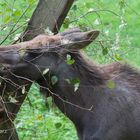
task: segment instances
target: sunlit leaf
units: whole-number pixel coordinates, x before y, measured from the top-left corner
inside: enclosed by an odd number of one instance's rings
[[[22,94],[25,94],[26,90],[25,86],[23,86],[22,89]]]
[[[9,97],[9,101],[13,103],[17,103],[18,102],[14,97],[10,96]]]
[[[75,83],[74,86],[74,92],[75,92],[79,89],[80,83]]]
[[[17,9],[14,13],[14,16],[20,16],[21,14],[22,13],[18,10]]]
[[[47,68],[43,71],[43,75],[45,75],[49,72],[49,68]]]
[[[100,23],[99,19],[97,19],[94,21],[94,25],[100,25]]]
[[[46,33],[49,35],[54,35],[54,34],[49,28],[48,26],[45,30],[45,34]]]
[[[30,4],[33,4],[34,0],[28,0],[29,5]]]
[[[15,41],[18,40],[21,35],[20,33],[18,34],[16,34],[14,38]]]
[[[70,79],[65,79],[65,80],[68,84],[72,84],[71,83]]]
[[[6,16],[4,19],[4,23],[8,23],[9,22],[11,17],[10,16]]]
[[[66,63],[69,65],[71,65],[75,63],[75,61],[76,60],[72,59],[71,55],[67,54],[66,59]]]
[[[78,78],[73,78],[69,79],[65,79],[65,80],[68,84],[72,84],[74,87],[74,92],[75,92],[79,89],[80,83],[80,79]]]
[[[116,54],[114,55],[115,59],[118,59],[116,60],[120,61],[124,59],[120,58],[118,54]]]
[[[4,10],[6,10],[6,12],[12,12],[12,9],[8,7]]]

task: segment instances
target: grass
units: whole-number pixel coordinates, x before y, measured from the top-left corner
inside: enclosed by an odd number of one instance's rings
[[[38,88],[34,85],[33,85],[30,91],[29,95],[29,99],[26,100],[23,105],[20,111],[16,120],[16,126],[19,134],[20,140],[65,140],[77,140],[76,133],[73,125],[56,107],[51,101],[51,98],[48,99],[49,104],[46,107],[45,102],[45,101],[39,93]]]
[[[108,63],[114,61],[122,60],[127,62],[137,67],[140,67],[140,45],[139,41],[140,35],[140,15],[139,10],[140,4],[140,0],[135,1],[131,0],[124,1],[122,0],[87,0],[85,1],[81,0],[77,0],[74,4],[69,13],[61,29],[62,30],[69,27],[78,26],[82,29],[89,28],[95,29],[99,29],[101,33],[98,39],[91,45],[85,49],[86,54],[97,62],[100,63]],[[39,93],[38,88],[34,85],[31,89],[29,95],[29,99],[26,100],[17,116],[15,123],[21,140],[77,140],[76,132],[72,123],[53,105],[50,98],[49,103],[46,108],[44,100]],[[25,23],[30,17],[35,7],[37,1],[33,0],[29,0],[21,1],[16,0],[13,8],[15,8],[17,12],[11,18],[11,11],[8,7],[12,7],[11,0],[6,0],[8,1],[2,0],[0,3],[0,31],[0,41],[2,41],[10,31],[15,22],[19,19],[21,15],[31,2],[33,2],[33,4],[17,25],[17,27],[24,23],[25,24],[19,31],[18,29],[11,35],[8,38],[4,43],[7,44],[11,43],[17,34],[20,34],[25,27],[26,24]],[[88,12],[90,12],[89,14],[83,15]],[[78,18],[82,16],[82,18]]]

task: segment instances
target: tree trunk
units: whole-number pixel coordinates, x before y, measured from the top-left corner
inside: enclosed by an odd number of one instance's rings
[[[30,40],[39,34],[44,33],[45,29],[48,27],[52,32],[57,33],[59,30],[68,12],[71,7],[72,3],[73,5],[74,0],[40,0],[36,9],[34,12],[32,17],[25,32],[26,34],[27,35],[22,38],[25,40]]]
[[[7,81],[3,80],[0,87],[0,140],[18,140],[18,136],[14,125],[13,122],[22,104],[23,103],[32,84],[32,83],[26,80],[20,79],[15,76],[13,76],[17,74],[13,71],[14,75],[9,74],[5,76],[5,79],[9,79]],[[33,14],[24,34],[23,41],[25,41],[29,40],[33,38],[39,34],[44,32],[44,29],[49,28],[52,32],[57,33],[61,26],[74,0],[40,0]],[[22,92],[22,85],[26,85],[26,91],[24,95]],[[9,101],[10,96],[14,97],[15,101]]]

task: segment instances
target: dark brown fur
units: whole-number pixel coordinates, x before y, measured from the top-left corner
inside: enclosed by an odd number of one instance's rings
[[[59,108],[74,124],[77,130],[78,135],[80,140],[140,140],[140,73],[127,65],[124,65],[119,63],[115,63],[107,65],[97,65],[91,62],[85,58],[79,50],[89,44],[98,36],[99,32],[97,31],[86,32],[82,32],[78,29],[72,29],[58,35],[49,37],[51,39],[46,38],[44,43],[33,47],[34,51],[32,52],[30,47],[19,60],[19,56],[15,55],[10,55],[9,58],[13,58],[12,64],[12,71],[17,75],[28,78],[35,81],[39,83],[41,87],[41,91],[48,96],[48,92],[53,98],[55,103]],[[73,79],[78,77],[80,80],[80,86],[75,92],[73,83],[68,83],[67,79]],[[70,65],[66,64],[67,54],[68,54],[75,60],[74,64]],[[52,76],[56,76],[58,79],[57,83],[52,84],[51,79]],[[43,76],[42,72],[47,68],[49,68],[49,72]],[[43,52],[43,48],[42,50],[41,47],[45,47],[47,51]],[[10,63],[10,60],[3,56],[7,60],[6,63]]]
[[[75,62],[72,66],[68,66],[65,62],[65,58],[58,55],[54,68],[50,71],[50,75],[56,75],[60,81],[55,85],[48,85],[49,89],[50,87],[52,97],[53,97],[56,104],[60,109],[63,112],[70,118],[75,125],[79,136],[80,140],[140,140],[140,127],[139,129],[140,122],[140,86],[140,73],[135,70],[127,65],[117,63],[106,65],[97,65],[90,62],[86,60],[80,52],[75,53],[70,53]],[[74,78],[78,76],[81,82],[79,88],[75,93],[73,85],[69,85],[64,79],[70,78]],[[115,88],[109,88],[107,84],[110,80],[115,83]],[[48,84],[43,81],[38,81],[43,87]],[[41,90],[47,94],[49,92],[46,90]],[[49,77],[46,77],[47,81],[50,81]]]
[[[76,31],[76,33],[70,32],[71,33],[62,34],[61,39],[71,40],[70,44],[64,44],[58,47],[57,45],[62,43],[56,41],[57,43],[52,42],[50,46],[46,46],[46,48],[52,47],[51,51],[46,52],[41,54],[37,53],[33,53],[29,52],[24,59],[29,60],[34,60],[30,63],[37,65],[42,72],[45,68],[49,68],[49,73],[45,74],[45,80],[36,68],[31,65],[27,63],[28,68],[24,74],[26,76],[36,80],[41,86],[42,90],[45,94],[48,94],[48,87],[50,92],[50,94],[53,98],[55,103],[59,108],[75,125],[80,140],[140,140],[140,86],[140,73],[127,65],[117,63],[106,65],[96,65],[95,63],[88,61],[79,50],[87,45],[92,41],[88,40],[87,42],[87,36],[91,38],[92,34],[88,32],[89,33],[82,33]],[[77,91],[74,91],[74,85],[67,82],[66,79],[73,79],[78,77],[80,80],[80,85]],[[71,65],[66,64],[66,60],[67,54],[71,55],[72,59],[74,59],[75,63]],[[58,79],[58,82],[52,86],[51,77],[55,75]],[[95,32],[92,38],[93,40],[97,36],[98,32]],[[77,43],[77,42],[83,40],[83,42]],[[76,41],[76,44],[71,42]],[[34,75],[32,72],[34,69]]]

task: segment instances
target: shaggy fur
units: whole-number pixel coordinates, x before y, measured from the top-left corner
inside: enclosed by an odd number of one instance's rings
[[[41,35],[31,41],[19,44],[12,47],[8,47],[7,49],[15,53],[9,53],[5,52],[6,48],[0,48],[0,63],[3,63],[5,65],[9,65],[13,73],[11,80],[15,79],[14,75],[18,76],[15,81],[20,81],[21,85],[25,85],[26,81],[19,77],[23,77],[39,83],[41,87],[41,91],[47,96],[51,95],[53,98],[55,103],[59,108],[74,124],[77,130],[78,135],[80,140],[140,140],[140,73],[134,69],[128,66],[119,63],[115,63],[107,65],[97,65],[90,61],[85,58],[79,50],[85,47],[93,41],[98,35],[99,31],[82,32],[78,29],[72,29],[74,30],[69,30],[54,36]],[[75,61],[73,64],[69,65],[66,62],[68,53]],[[79,79],[80,83],[79,87],[75,91],[75,84],[69,81],[75,79]],[[58,80],[55,84],[52,81],[52,76],[56,76]],[[49,72],[44,75],[43,73],[45,69],[49,69]],[[22,45],[26,52],[20,52]],[[8,90],[11,91],[10,87]]]
[[[83,56],[80,52],[69,53],[76,62],[72,65],[68,66],[64,60],[64,56],[62,57],[58,56],[57,60],[54,67],[52,71],[50,71],[50,75],[56,75],[59,80],[57,84],[53,85],[49,84],[48,86],[52,92],[51,94],[56,104],[64,114],[66,114],[76,126],[77,132],[80,140],[139,140],[140,138],[140,92],[140,73],[128,66],[117,63],[106,65],[97,65],[87,60]],[[77,91],[74,93],[74,86],[67,83],[65,79],[74,78],[76,77],[80,79],[80,85]],[[43,86],[48,85],[43,81],[37,81]],[[115,86],[111,87],[108,84],[111,83]],[[41,92],[48,93],[45,89]],[[49,77],[46,77],[47,81],[50,81]]]

